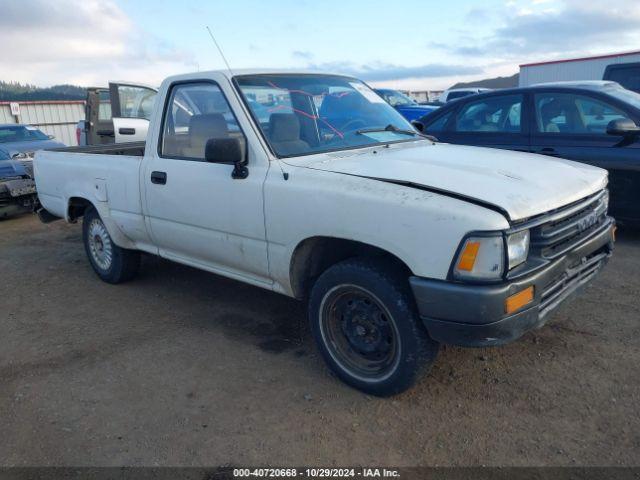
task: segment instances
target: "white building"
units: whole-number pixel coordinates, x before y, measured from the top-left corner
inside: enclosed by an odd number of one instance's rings
[[[412,90],[405,93],[414,99],[419,102],[429,102],[437,100],[442,92],[441,90],[419,90],[415,91]]]
[[[46,134],[55,136],[56,140],[71,147],[77,145],[76,126],[79,120],[85,118],[85,102],[81,100],[77,101],[64,100],[62,101],[40,101],[0,102],[0,124],[8,124],[15,123],[31,125],[38,128]]]
[[[640,50],[631,52],[619,53],[579,58],[532,63],[520,65],[519,86],[524,87],[539,83],[544,83],[562,81],[603,80],[607,67],[614,65],[636,63],[640,62]],[[611,80],[618,81],[613,75]]]

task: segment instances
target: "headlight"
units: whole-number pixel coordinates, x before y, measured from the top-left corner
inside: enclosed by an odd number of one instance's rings
[[[466,239],[459,253],[453,268],[454,277],[463,280],[496,280],[501,278],[505,270],[505,241],[500,234],[481,236],[473,236]],[[506,236],[506,249],[507,269],[509,270],[525,262],[529,254],[530,235],[528,229]]]
[[[479,236],[467,238],[455,262],[453,271],[455,278],[466,280],[494,280],[498,279],[502,276],[504,269],[504,241],[501,235],[494,236]]]
[[[530,238],[529,229],[509,235],[507,238],[508,268],[511,269],[525,262],[527,258],[529,249]]]

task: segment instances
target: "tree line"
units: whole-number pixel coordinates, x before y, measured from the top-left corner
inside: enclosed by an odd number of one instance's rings
[[[57,85],[43,88],[28,84],[22,84],[18,82],[10,82],[0,81],[0,101],[33,101],[56,100],[85,100],[87,92],[85,88],[73,85]]]

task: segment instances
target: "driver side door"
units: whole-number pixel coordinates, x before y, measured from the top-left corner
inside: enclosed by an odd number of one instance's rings
[[[221,86],[210,80],[175,83],[169,87],[156,151],[149,152],[141,180],[144,184],[147,222],[152,236],[161,256],[268,288],[271,283],[269,279],[263,203],[263,186],[268,168],[268,160],[251,149]],[[244,179],[232,179],[233,164],[205,161],[205,145],[209,139],[238,138],[248,159],[249,176]]]

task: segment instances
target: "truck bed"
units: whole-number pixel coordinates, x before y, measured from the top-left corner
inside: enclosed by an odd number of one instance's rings
[[[88,154],[107,155],[116,155],[137,156],[141,157],[144,156],[145,148],[145,141],[134,142],[86,146],[78,146],[47,149],[47,151]]]
[[[71,199],[75,197],[85,198],[93,202],[96,208],[109,208],[111,217],[117,218],[121,215],[125,217],[133,218],[141,215],[139,176],[145,149],[144,142],[135,143],[59,148],[39,151],[35,153],[34,164],[35,180],[40,201],[44,208],[55,216],[64,217]]]

